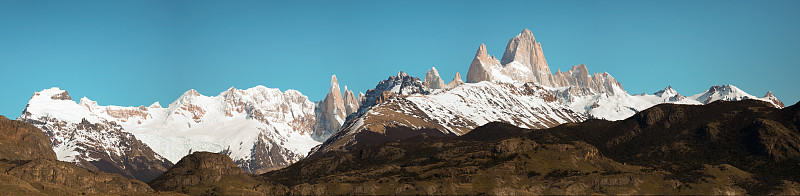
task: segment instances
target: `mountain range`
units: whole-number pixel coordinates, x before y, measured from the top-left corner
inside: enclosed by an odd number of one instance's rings
[[[175,167],[200,167],[195,164],[181,163],[188,156],[217,157],[223,155],[245,173],[235,170],[219,175],[235,175],[245,179],[254,178],[250,175],[285,169],[263,175],[287,179],[285,172],[297,170],[296,162],[303,160],[322,160],[337,153],[352,153],[398,141],[413,141],[417,138],[441,138],[467,137],[487,124],[500,123],[526,130],[533,129],[557,130],[566,125],[598,121],[616,123],[643,117],[641,113],[656,105],[668,103],[669,107],[699,107],[719,101],[737,101],[752,100],[765,102],[766,106],[780,111],[786,106],[769,91],[762,97],[753,96],[732,85],[711,86],[707,91],[690,96],[683,96],[669,86],[652,94],[630,94],[608,73],[590,73],[586,65],[576,65],[565,71],[551,72],[541,45],[530,30],[526,29],[509,40],[501,60],[489,55],[485,45],[480,44],[470,65],[464,83],[459,72],[449,83],[442,79],[434,66],[420,79],[401,71],[380,82],[365,93],[356,94],[345,86],[342,91],[335,75],[331,79],[329,91],[323,100],[314,103],[299,91],[274,89],[260,86],[245,89],[230,88],[214,96],[205,96],[194,90],[188,90],[165,108],[157,102],[147,106],[104,106],[85,97],[75,102],[67,91],[55,87],[34,93],[18,120],[30,124],[43,131],[57,159],[91,171],[103,171],[146,182],[160,190],[174,190],[178,186],[159,184],[171,181],[161,175],[184,176],[189,170],[171,174],[167,171]],[[599,165],[592,166],[599,172],[633,171],[638,167],[620,166],[624,158],[613,154],[598,158],[604,164],[616,165],[617,169],[609,169]],[[569,153],[577,154],[605,149],[602,143],[583,138],[591,147],[560,141],[570,149],[580,149]],[[283,182],[283,191],[292,191],[297,184]],[[660,171],[677,172],[659,166],[647,165]],[[541,144],[540,138],[528,138]],[[368,191],[363,193],[388,193]],[[205,151],[213,154],[195,153]]]
[[[487,123],[459,136],[452,135],[434,137],[423,135],[388,142],[354,146],[350,149],[324,152],[301,160],[285,168],[258,175],[244,173],[225,153],[195,152],[184,157],[168,170],[146,184],[114,174],[83,169],[70,163],[58,161],[45,133],[28,123],[0,118],[0,133],[16,137],[5,137],[0,144],[0,194],[126,194],[255,195],[430,194],[487,194],[498,195],[521,194],[674,194],[731,195],[751,194],[800,195],[800,177],[796,172],[800,167],[800,111],[797,104],[781,109],[775,108],[772,104],[756,100],[739,101],[717,101],[706,105],[660,104],[640,112],[624,120],[614,121],[591,119],[578,123],[568,123],[548,129],[527,129],[500,122]]]

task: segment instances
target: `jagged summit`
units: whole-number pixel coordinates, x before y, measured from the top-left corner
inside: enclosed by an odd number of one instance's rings
[[[431,67],[431,69],[426,73],[425,78],[425,84],[428,88],[435,89],[440,89],[445,88],[445,83],[444,83],[435,67]]]
[[[774,105],[779,106],[781,106],[778,108],[783,108],[785,107],[784,103],[783,103],[770,91],[768,91],[762,99],[768,100],[774,104]]]
[[[335,74],[331,76],[331,86],[337,86],[338,89],[338,80]]]
[[[770,91],[768,91],[765,95],[764,97],[775,97],[773,93]]]
[[[352,92],[354,91],[349,90],[347,86],[345,85],[343,92],[343,98],[344,104],[346,111],[346,115],[356,112],[360,104],[359,97],[355,97],[357,96]]]
[[[621,84],[607,73],[597,73],[591,76],[584,64],[574,66],[567,72],[558,71],[554,74],[551,72],[543,53],[541,43],[537,42],[530,30],[526,29],[515,37],[510,39],[505,51],[501,60],[489,57],[484,44],[479,47],[467,73],[466,82],[471,83],[476,83],[482,81],[488,81],[506,83],[523,83],[530,82],[538,84],[545,87],[575,87],[575,93],[579,93],[583,95],[592,94],[608,93],[612,95],[620,93],[625,93]]]
[[[449,89],[451,89],[457,86],[464,84],[464,83],[461,78],[461,76],[459,72],[456,72],[455,77],[450,82],[446,84],[446,88]]]
[[[462,81],[461,76],[459,72],[456,72],[456,73],[453,80],[450,82],[458,82],[463,83],[463,79]]]
[[[546,66],[546,61],[544,61],[544,57],[541,50],[541,44],[536,41],[531,31],[525,28],[520,34],[509,40],[509,42],[507,45],[506,50],[501,60],[501,65],[506,65],[511,62],[516,61],[531,66],[539,65],[540,66]]]
[[[248,173],[258,173],[286,166],[302,158],[311,148],[319,143],[311,138],[314,122],[314,103],[294,89],[282,91],[261,86],[243,90],[232,88],[220,93],[220,96],[205,96],[193,89],[187,91],[165,109],[157,101],[148,107],[102,106],[87,98],[82,98],[79,104],[72,100],[52,99],[53,95],[67,92],[57,88],[46,89],[34,94],[19,119],[32,124],[46,131],[60,160],[95,170],[107,171],[130,176],[143,175],[153,177],[156,167],[144,168],[141,162],[153,162],[164,164],[178,160],[190,151],[203,151],[222,152],[230,156]],[[141,157],[136,159],[127,159],[132,156]]]
[[[654,95],[661,97],[672,97],[680,94],[676,91],[669,85],[668,87],[664,89],[654,93]]]

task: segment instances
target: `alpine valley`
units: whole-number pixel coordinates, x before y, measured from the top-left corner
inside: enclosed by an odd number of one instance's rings
[[[230,88],[214,96],[207,96],[190,89],[164,108],[157,101],[149,106],[122,106],[104,105],[85,97],[75,101],[66,90],[55,87],[35,92],[17,120],[0,119],[2,132],[12,131],[20,137],[0,141],[0,187],[11,187],[7,193],[62,194],[55,190],[97,194],[159,193],[276,195],[388,194],[800,194],[800,113],[797,105],[787,107],[770,92],[760,98],[729,84],[709,87],[707,91],[681,95],[670,86],[650,94],[629,94],[610,73],[593,73],[583,64],[552,72],[545,58],[542,45],[528,28],[509,40],[501,59],[489,54],[484,44],[479,45],[463,81],[460,72],[446,82],[432,66],[422,79],[401,71],[378,83],[375,88],[356,94],[345,86],[341,89],[336,76],[332,76],[326,98],[315,102],[296,90],[282,90],[260,86],[243,89]],[[67,180],[51,180],[39,168],[56,167],[52,172],[86,180],[87,185],[77,185]],[[108,186],[124,188],[104,189]]]

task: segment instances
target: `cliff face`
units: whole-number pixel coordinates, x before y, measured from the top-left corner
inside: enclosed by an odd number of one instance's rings
[[[439,137],[429,134],[423,134],[403,139],[359,145],[345,151],[329,151],[310,157],[284,169],[262,174],[264,180],[280,182],[296,194],[328,195],[333,194],[492,194],[504,195],[523,194],[672,194],[689,195],[756,194],[795,194],[800,192],[800,176],[797,172],[800,161],[800,105],[777,110],[771,103],[754,100],[735,101],[719,101],[706,105],[660,104],[621,121],[589,120],[578,123],[569,123],[552,128],[535,130],[519,128],[509,124],[493,122],[479,127],[463,135]]]
[[[426,74],[424,79],[424,83],[428,88],[433,89],[442,89],[446,87],[444,82],[441,78],[438,72],[435,67],[432,67]]]
[[[78,102],[71,100],[67,91],[56,88],[46,89],[34,94],[19,119],[42,129],[49,138],[59,160],[70,162],[87,169],[111,172],[144,181],[151,180],[172,166],[171,160],[176,162],[186,155],[194,151],[224,152],[234,159],[246,172],[259,173],[284,167],[302,158],[314,146],[318,144],[312,137],[315,119],[313,102],[296,90],[282,91],[262,86],[257,86],[247,89],[237,89],[232,87],[216,96],[205,96],[194,90],[188,90],[166,108],[157,103],[147,107],[104,106],[84,97]]]
[[[54,160],[57,159],[56,155],[52,149],[49,138],[43,134],[41,130],[27,123],[8,119],[4,116],[0,116],[0,159],[19,160],[48,159]]]
[[[338,80],[334,74],[331,79],[331,85],[329,91],[324,100],[319,103],[315,109],[316,120],[314,124],[313,138],[318,141],[323,141],[340,129],[348,114],[356,110],[358,106],[357,99],[350,90],[345,89],[345,95],[343,98],[339,85]]]

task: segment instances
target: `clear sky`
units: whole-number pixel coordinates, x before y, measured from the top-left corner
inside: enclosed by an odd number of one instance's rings
[[[336,74],[342,87],[364,92],[400,70],[421,78],[430,67],[436,66],[445,81],[451,80],[457,71],[465,77],[470,63],[479,45],[485,42],[490,54],[501,57],[508,40],[527,27],[541,43],[551,70],[567,70],[571,65],[586,64],[590,72],[608,72],[618,80],[629,93],[655,92],[671,84],[679,93],[687,96],[703,92],[712,85],[733,84],[754,95],[763,96],[769,89],[789,106],[800,100],[800,60],[800,1],[452,1],[212,1],[194,0],[147,1],[64,1],[0,0],[0,115],[17,118],[34,92],[55,86],[67,90],[75,101],[86,96],[101,105],[146,106],[158,100],[164,107],[191,88],[205,95],[217,95],[229,87],[246,88],[261,85],[273,88],[298,90],[314,101],[323,99],[329,87],[330,75]]]

